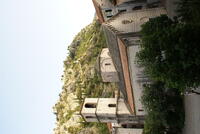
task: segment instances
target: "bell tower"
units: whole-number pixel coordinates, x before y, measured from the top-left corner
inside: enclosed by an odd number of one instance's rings
[[[117,112],[116,114],[117,108],[117,98],[85,98],[85,100],[82,107],[81,114],[83,117],[87,122],[110,122],[117,123]]]
[[[144,114],[143,116],[139,115],[139,116],[134,114],[129,111],[123,98],[85,98],[82,108],[81,113],[82,117],[88,122],[95,122],[114,123],[130,123],[139,124],[143,124],[144,120]]]
[[[96,109],[98,101],[98,98],[85,98],[84,102],[82,107],[81,114],[86,121],[89,122],[99,122],[99,121],[96,115]]]

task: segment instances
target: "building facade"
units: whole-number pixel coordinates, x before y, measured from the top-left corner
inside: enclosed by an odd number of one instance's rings
[[[143,85],[151,82],[147,76],[145,76],[144,72],[142,67],[138,65],[136,56],[138,51],[140,50],[141,37],[140,33],[142,25],[150,19],[162,15],[167,14],[166,9],[162,7],[163,1],[157,0],[115,0],[111,3],[110,0],[93,0],[97,15],[99,20],[102,24],[105,35],[108,48],[102,50],[100,57],[100,65],[101,75],[104,82],[117,82],[119,89],[121,95],[114,98],[85,98],[84,102],[82,106],[81,114],[85,121],[90,122],[98,122],[111,123],[112,133],[115,134],[142,134],[146,112],[142,104],[141,99],[143,91]]]
[[[101,23],[105,22],[110,19],[114,16],[121,12],[129,12],[143,9],[159,7],[160,6],[164,3],[161,2],[161,0],[113,0],[113,2],[112,2],[109,0],[93,0],[94,8],[95,6],[96,13]]]
[[[119,83],[122,93],[124,93],[125,99],[128,103],[132,111],[137,115],[145,115],[145,112],[140,100],[142,93],[143,89],[143,85],[151,81],[144,75],[143,70],[144,69],[137,64],[136,53],[140,50],[139,45],[141,41],[140,40],[140,36],[139,32],[141,29],[141,25],[148,21],[151,18],[162,15],[162,14],[166,14],[166,10],[163,8],[153,8],[151,9],[146,9],[125,13],[121,13],[116,16],[112,19],[103,24],[104,32],[106,36],[107,44],[112,58],[117,70],[119,74]]]

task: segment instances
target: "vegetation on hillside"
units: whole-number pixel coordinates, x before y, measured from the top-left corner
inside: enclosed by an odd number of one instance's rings
[[[117,88],[115,84],[111,83],[103,83],[99,74],[98,57],[102,49],[106,47],[106,43],[104,35],[101,29],[101,25],[95,21],[83,29],[81,31],[74,39],[71,45],[68,47],[69,53],[64,63],[64,73],[62,77],[63,85],[63,89],[61,95],[60,93],[60,98],[54,107],[54,111],[57,117],[57,123],[56,121],[57,126],[55,129],[55,134],[77,134],[81,133],[108,134],[108,130],[106,124],[96,123],[88,123],[84,122],[82,118],[78,115],[80,111],[81,105],[85,97],[110,97],[114,95],[113,92]]]

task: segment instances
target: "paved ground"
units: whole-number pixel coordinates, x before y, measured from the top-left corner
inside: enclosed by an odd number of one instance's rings
[[[187,95],[186,94],[184,101],[185,99],[185,114],[186,112],[185,126],[183,134],[200,134],[200,95],[194,94],[195,93]]]

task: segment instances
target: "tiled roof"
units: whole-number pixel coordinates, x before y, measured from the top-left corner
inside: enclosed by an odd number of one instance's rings
[[[117,37],[115,33],[108,28],[107,25],[103,25],[104,32],[106,37],[107,45],[109,49],[110,54],[116,69],[118,73],[119,79],[119,88],[123,95],[126,100],[127,100],[127,94],[125,88],[125,84],[124,79],[122,66],[121,61],[119,49],[117,41]]]

